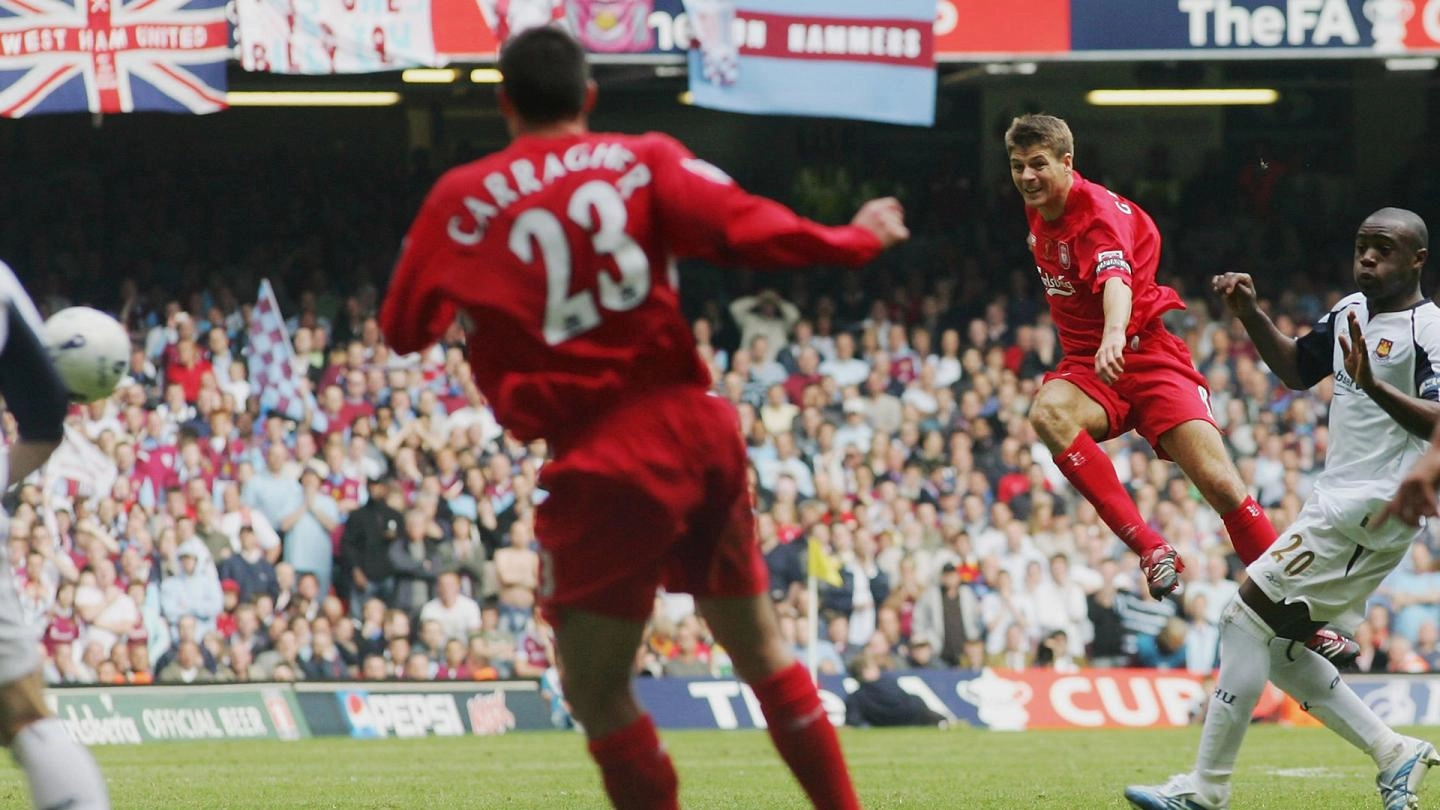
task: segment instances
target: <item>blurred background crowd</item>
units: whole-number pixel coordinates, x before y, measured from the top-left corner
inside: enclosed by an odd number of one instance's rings
[[[542,677],[555,663],[551,630],[534,611],[540,572],[534,524],[547,448],[509,438],[470,381],[458,325],[432,352],[401,357],[388,350],[373,318],[400,235],[435,173],[425,152],[398,168],[352,144],[321,159],[300,149],[260,160],[240,149],[194,169],[138,154],[94,174],[35,164],[17,170],[18,187],[62,189],[0,215],[0,243],[44,310],[91,302],[118,314],[135,337],[129,377],[112,399],[72,411],[70,442],[85,474],[48,474],[11,495],[10,559],[53,683],[124,683],[320,679],[474,680]],[[1208,672],[1216,665],[1219,614],[1243,575],[1220,521],[1176,470],[1131,435],[1105,445],[1141,511],[1187,560],[1182,597],[1155,602],[1139,586],[1137,561],[1068,487],[1025,419],[1030,398],[1060,355],[1041,286],[1027,257],[1021,204],[1007,184],[980,189],[946,164],[910,170],[836,147],[782,188],[772,176],[752,184],[827,222],[844,221],[864,197],[895,192],[910,209],[916,240],[872,269],[781,274],[685,267],[684,302],[717,392],[737,406],[751,459],[758,529],[783,630],[802,656],[807,652],[806,543],[813,537],[839,562],[843,584],[819,588],[818,656],[821,672],[922,668],[1137,666]],[[1211,272],[1250,271],[1284,333],[1301,333],[1349,289],[1350,233],[1366,212],[1347,208],[1345,183],[1303,161],[1207,162],[1199,175],[1175,178],[1159,149],[1135,177],[1108,177],[1097,152],[1078,168],[1134,198],[1155,216],[1167,238],[1162,277],[1190,301],[1169,319],[1211,384],[1211,405],[1248,485],[1278,528],[1291,522],[1324,462],[1330,382],[1308,392],[1284,391],[1205,287]],[[1440,580],[1431,545],[1417,545],[1410,561],[1387,582],[1359,633],[1361,670],[1419,672],[1440,666]],[[246,370],[246,327],[260,277],[274,281],[313,407],[298,420],[263,412]],[[729,665],[687,596],[661,593],[636,668],[652,677],[727,674]],[[198,203],[227,198],[225,211]]]

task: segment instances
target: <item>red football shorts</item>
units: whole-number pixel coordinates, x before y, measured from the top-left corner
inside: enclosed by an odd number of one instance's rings
[[[1187,346],[1181,339],[1160,327],[1138,336],[1138,347],[1124,351],[1125,369],[1114,385],[1105,384],[1094,370],[1094,356],[1066,356],[1056,370],[1046,374],[1044,382],[1060,379],[1075,385],[1105,410],[1109,421],[1107,439],[1135,430],[1150,444],[1161,458],[1169,459],[1160,444],[1160,437],[1173,428],[1188,421],[1199,420],[1216,425],[1210,405],[1210,394],[1204,377],[1195,369]]]
[[[542,468],[541,485],[550,494],[537,510],[537,535],[541,548],[540,604],[548,621],[555,622],[566,607],[642,623],[651,616],[657,585],[699,597],[736,597],[763,594],[768,586],[768,572],[758,546],[747,480],[748,461],[735,410],[727,401],[687,386],[646,394],[600,417]]]

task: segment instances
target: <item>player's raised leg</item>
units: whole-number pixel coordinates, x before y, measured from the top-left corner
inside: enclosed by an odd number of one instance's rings
[[[1175,552],[1156,531],[1149,527],[1119,480],[1110,459],[1095,441],[1110,431],[1111,419],[1106,410],[1079,387],[1064,379],[1051,379],[1041,387],[1031,407],[1029,418],[1037,433],[1050,451],[1060,469],[1075,489],[1095,507],[1099,515],[1117,536],[1139,555],[1150,592],[1158,599],[1178,586],[1178,572],[1184,568]],[[1084,374],[1086,370],[1077,368],[1074,374]]]
[[[1277,533],[1259,505],[1249,494],[1239,473],[1229,456],[1218,428],[1208,421],[1194,419],[1175,426],[1159,438],[1163,448],[1195,485],[1210,506],[1221,515],[1234,548],[1244,564],[1248,565],[1260,556],[1275,540]]]
[[[564,693],[571,706],[572,714],[585,730],[589,752],[602,771],[603,782],[612,805],[621,810],[661,810],[678,807],[678,779],[670,758],[659,740],[654,722],[636,700],[632,686],[634,653],[642,638],[645,623],[599,615],[581,610],[561,610],[556,626],[557,642]]]
[[[793,656],[782,638],[767,594],[753,596],[700,598],[696,603],[717,638],[731,656],[737,674],[750,685],[765,716],[772,741],[816,808],[841,810],[859,807],[837,736],[821,704],[817,690],[807,670]]]

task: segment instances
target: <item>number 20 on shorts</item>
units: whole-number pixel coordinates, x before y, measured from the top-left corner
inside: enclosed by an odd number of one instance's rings
[[[1268,552],[1277,563],[1284,563],[1284,572],[1289,576],[1298,576],[1308,569],[1315,559],[1315,553],[1310,550],[1304,550],[1286,560],[1286,556],[1299,549],[1303,541],[1302,535],[1292,534],[1289,539],[1288,544],[1282,548],[1274,548]]]

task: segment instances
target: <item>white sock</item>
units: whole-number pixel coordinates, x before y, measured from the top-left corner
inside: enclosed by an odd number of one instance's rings
[[[33,722],[22,729],[11,744],[12,756],[25,773],[30,788],[33,807],[39,810],[108,810],[110,806],[105,782],[89,751],[71,738],[60,720],[50,717]]]
[[[1388,727],[1353,691],[1342,679],[1334,665],[1322,656],[1306,648],[1303,643],[1277,638],[1270,642],[1271,677],[1275,684],[1299,701],[1303,708],[1348,742],[1370,755],[1382,771],[1400,758],[1404,752],[1404,738]]]
[[[1274,632],[1236,595],[1226,608],[1222,618],[1220,634],[1221,665],[1216,690],[1209,702],[1194,773],[1197,786],[1207,800],[1223,804],[1228,796],[1230,781],[1241,744],[1248,729],[1253,711],[1269,679],[1270,659],[1266,648]]]

